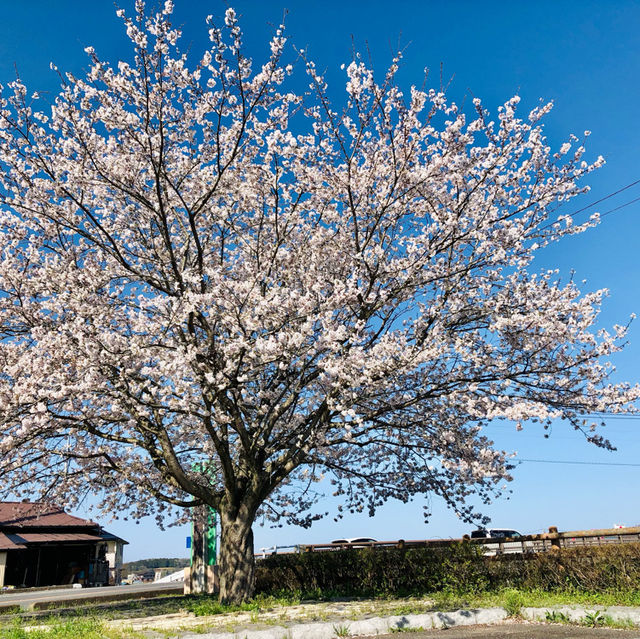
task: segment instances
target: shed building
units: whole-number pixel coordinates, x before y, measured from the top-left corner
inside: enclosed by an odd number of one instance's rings
[[[124,544],[128,542],[106,531],[97,523],[67,514],[63,509],[35,502],[0,502],[0,586],[33,587],[79,583],[85,585],[106,585],[120,582]]]

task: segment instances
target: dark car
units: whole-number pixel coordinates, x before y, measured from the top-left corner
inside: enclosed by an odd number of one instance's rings
[[[516,530],[503,528],[492,528],[488,529],[478,529],[471,532],[471,538],[493,538],[497,539],[508,538],[517,538],[522,537],[522,534]]]

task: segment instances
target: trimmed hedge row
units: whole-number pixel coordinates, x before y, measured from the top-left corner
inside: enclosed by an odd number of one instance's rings
[[[420,592],[430,592],[445,589],[461,589],[463,584],[478,589],[486,589],[486,568],[478,547],[470,544],[458,543],[447,547],[398,549],[394,548],[375,549],[369,548],[270,556],[256,563],[256,586],[258,592],[272,593],[283,590],[296,592],[331,591],[346,594],[382,594]]]
[[[583,547],[525,555],[483,556],[480,546],[462,542],[439,548],[379,549],[369,548],[270,556],[257,562],[256,571],[257,592],[272,593],[284,591],[299,592],[332,592],[347,595],[404,595],[448,590],[462,592],[479,592],[511,587],[526,589],[563,590],[568,588],[594,592],[620,590],[637,590],[640,586],[640,543],[594,547]]]
[[[530,589],[537,588],[548,590],[574,589],[593,592],[640,590],[640,543],[629,543],[601,546],[579,547],[552,552],[542,552],[529,557],[505,556],[487,561],[491,587],[496,588],[510,586]]]

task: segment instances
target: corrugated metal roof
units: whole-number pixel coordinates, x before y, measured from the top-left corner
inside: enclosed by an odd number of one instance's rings
[[[57,543],[61,544],[82,542],[87,543],[92,543],[115,540],[126,544],[126,541],[102,529],[97,523],[67,514],[64,509],[35,502],[0,502],[0,550],[13,550],[26,548],[34,544]]]
[[[85,520],[65,513],[63,509],[36,502],[0,502],[0,527],[10,526],[29,527],[98,527],[96,523],[89,520]]]
[[[78,533],[68,532],[66,533],[0,533],[0,551],[25,549],[30,546],[40,544],[95,543],[106,540],[101,535],[97,534]]]
[[[101,535],[95,535],[83,533],[21,533],[14,535],[10,535],[11,538],[22,543],[30,544],[43,543],[85,542],[97,542],[102,541]]]
[[[27,547],[22,544],[18,543],[5,534],[0,532],[0,551],[21,549]]]
[[[124,544],[129,544],[129,542],[118,536],[101,529],[101,537],[103,541],[118,541]]]

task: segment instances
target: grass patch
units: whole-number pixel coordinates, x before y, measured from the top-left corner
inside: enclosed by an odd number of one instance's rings
[[[333,592],[324,592],[317,590],[309,592],[281,592],[271,596],[260,594],[250,601],[236,606],[220,604],[215,598],[207,595],[195,595],[183,597],[179,603],[179,610],[192,612],[197,616],[206,616],[250,611],[252,619],[257,619],[260,612],[307,603],[356,600],[384,603],[385,614],[414,614],[432,611],[447,611],[470,608],[503,607],[513,618],[519,616],[521,609],[525,607],[541,608],[565,605],[580,605],[590,608],[605,608],[618,605],[627,606],[640,606],[640,590],[629,591],[585,592],[572,589],[548,592],[540,589],[524,590],[513,588],[507,588],[492,592],[465,592],[446,590],[424,595],[434,603],[428,603],[417,597],[395,598],[387,595],[367,598],[341,597]]]
[[[261,594],[246,603],[235,605],[222,604],[212,596],[206,595],[185,596],[182,602],[182,609],[193,613],[197,616],[206,616],[224,614],[236,612],[243,612],[258,613],[266,610],[270,610],[276,607],[296,605],[302,602],[297,594],[293,593],[279,593],[278,595],[272,596]]]
[[[523,606],[525,603],[525,598],[522,592],[515,589],[508,589],[504,591],[503,598],[503,607],[506,611],[509,617],[519,617]]]
[[[573,619],[567,614],[557,610],[551,610],[546,613],[545,619],[548,623],[552,623],[570,625],[579,625],[589,627],[605,627],[615,629],[636,629],[637,627],[631,619],[614,619],[611,615],[607,615],[600,611],[596,610],[591,612],[587,612],[581,619]]]
[[[434,600],[434,607],[441,610],[451,610],[463,608],[498,607],[504,607],[510,614],[517,615],[520,609],[524,607],[535,607],[540,608],[565,605],[579,605],[591,608],[604,608],[612,606],[640,606],[640,590],[597,592],[589,592],[572,589],[549,591],[545,591],[541,589],[523,590],[512,588],[508,588],[490,592],[465,592],[444,590],[436,593],[429,593],[429,597]]]
[[[91,603],[81,603],[63,608],[55,608],[53,602],[49,607],[34,611],[23,611],[18,605],[12,610],[4,609],[0,610],[0,624],[6,624],[17,618],[23,621],[46,619],[53,615],[57,618],[90,617],[107,620],[116,619],[122,619],[169,614],[184,611],[184,596],[167,595],[158,598],[108,602],[99,604]]]
[[[635,629],[638,627],[629,619],[615,620],[609,615],[603,614],[598,611],[594,613],[588,613],[581,622],[581,625],[585,625],[591,627],[604,627],[616,629]]]
[[[76,639],[80,638],[85,639],[135,639],[144,637],[139,633],[123,630],[116,630],[105,628],[103,620],[91,618],[49,619],[44,628],[29,628],[17,622],[9,626],[0,628],[0,639]]]
[[[21,608],[19,605],[3,605],[0,609],[0,618],[5,615],[12,615],[20,612]]]
[[[339,631],[348,621],[372,614],[386,616],[463,609],[502,607],[513,617],[519,617],[524,607],[550,609],[545,620],[551,623],[569,623],[590,626],[630,629],[635,627],[630,621],[617,621],[607,614],[607,608],[614,606],[640,606],[640,590],[596,592],[587,592],[571,589],[551,591],[505,588],[491,592],[444,590],[419,597],[397,598],[387,595],[363,599],[352,597],[336,597],[334,592],[280,592],[275,595],[259,595],[250,601],[239,605],[222,605],[211,595],[170,596],[163,599],[141,600],[75,608],[57,612],[55,617],[43,612],[22,613],[0,617],[0,639],[71,639],[79,636],[85,639],[130,639],[147,636],[125,628],[110,628],[107,622],[112,620],[150,617],[182,612],[191,613],[198,617],[214,616],[241,612],[247,614],[250,623],[274,623],[288,619],[334,621]],[[320,605],[300,611],[288,612],[287,608],[298,605],[328,602],[339,603],[352,600],[356,605],[336,614],[331,606]],[[582,619],[573,621],[565,614],[553,608],[580,605],[586,610]],[[29,629],[29,625],[41,625],[47,628]],[[198,632],[199,628],[193,628],[191,632]]]

